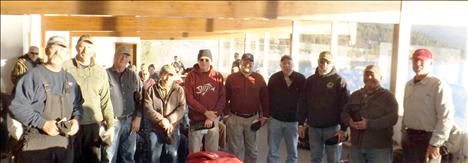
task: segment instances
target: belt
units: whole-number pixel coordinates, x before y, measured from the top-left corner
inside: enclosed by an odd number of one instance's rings
[[[115,118],[119,120],[124,120],[132,116],[132,114],[128,115],[122,115]]]
[[[257,115],[258,112],[250,113],[244,113],[234,112],[232,111],[231,113],[240,117],[247,118],[249,118],[253,116]]]
[[[407,128],[409,129],[406,129],[406,133],[409,135],[429,135],[433,133],[431,132],[430,132],[422,130],[411,129]]]

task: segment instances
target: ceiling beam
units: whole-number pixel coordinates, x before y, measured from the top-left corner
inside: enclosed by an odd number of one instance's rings
[[[392,22],[397,23],[399,19],[400,7],[401,1],[1,1],[1,14],[54,14],[77,15],[102,15],[125,16],[148,16],[164,18],[226,18],[243,19],[247,18],[252,19],[297,19],[320,20],[357,21]]]
[[[140,37],[141,40],[197,40],[201,39],[205,40],[225,38],[240,38],[244,37],[244,33],[240,33],[218,32],[124,32],[102,31],[79,32],[78,32],[70,32],[70,36],[74,37],[78,37],[82,35],[86,34],[90,35],[94,37]]]
[[[241,20],[219,19],[211,19],[193,18],[189,19],[177,18],[160,18],[146,17],[124,16],[107,17],[85,16],[42,16],[43,29],[49,31],[117,31],[126,32],[130,31],[153,32],[229,32],[252,31],[276,31],[281,30],[287,32],[289,31],[292,24],[292,20]]]

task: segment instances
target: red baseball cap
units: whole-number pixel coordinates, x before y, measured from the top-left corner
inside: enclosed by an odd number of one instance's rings
[[[427,49],[418,49],[413,53],[412,58],[413,59],[419,59],[421,60],[432,59],[432,52]]]

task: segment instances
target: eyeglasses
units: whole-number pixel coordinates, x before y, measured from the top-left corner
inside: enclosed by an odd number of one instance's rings
[[[205,58],[205,59],[202,58],[198,60],[201,62],[210,62],[210,59]]]
[[[29,52],[34,55],[39,55],[39,53],[35,52]]]

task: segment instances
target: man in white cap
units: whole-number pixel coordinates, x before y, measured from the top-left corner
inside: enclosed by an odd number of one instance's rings
[[[64,38],[59,36],[53,36],[48,40],[46,50],[47,62],[34,68],[20,79],[17,84],[15,96],[10,107],[10,111],[16,119],[26,126],[26,130],[23,136],[24,145],[17,157],[17,161],[26,163],[33,162],[72,162],[73,158],[72,140],[71,136],[75,135],[78,131],[82,112],[82,100],[80,90],[74,78],[68,73],[62,69],[63,62],[67,58],[68,54],[67,44]]]

